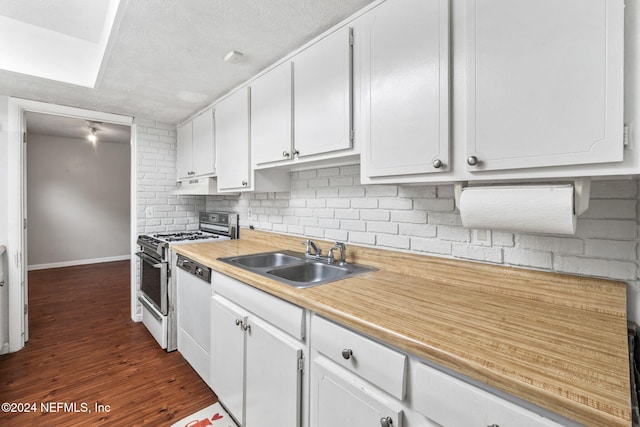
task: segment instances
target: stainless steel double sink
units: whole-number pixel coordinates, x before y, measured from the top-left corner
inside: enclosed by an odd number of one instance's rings
[[[335,281],[356,275],[377,270],[374,268],[350,263],[340,264],[330,264],[325,261],[307,258],[304,253],[283,250],[277,251],[260,253],[220,258],[218,260],[272,279],[297,288],[306,288]]]

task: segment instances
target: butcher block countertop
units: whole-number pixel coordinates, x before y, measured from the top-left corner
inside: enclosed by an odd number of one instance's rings
[[[213,269],[411,353],[588,426],[631,426],[631,417],[625,283],[521,269],[347,245],[347,261],[377,267],[377,271],[306,289],[297,289],[222,262],[216,258],[279,250],[304,251],[301,237],[243,229],[239,240],[173,246],[176,251]],[[330,243],[314,239],[326,253]]]

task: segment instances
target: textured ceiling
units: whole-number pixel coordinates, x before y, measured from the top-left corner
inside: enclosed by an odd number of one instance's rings
[[[0,70],[0,94],[71,106],[144,118],[172,124],[178,123],[322,32],[371,2],[373,0],[129,0],[122,5],[125,9],[101,78],[95,89],[86,88]],[[3,3],[18,3],[26,7],[15,19],[28,20],[34,24],[60,30],[64,23],[47,21],[52,15],[46,0],[3,0],[0,4],[0,15]],[[223,61],[224,56],[230,49],[244,53],[244,59],[234,66]],[[90,31],[78,27],[75,37],[90,37]],[[87,0],[74,0],[83,5]]]

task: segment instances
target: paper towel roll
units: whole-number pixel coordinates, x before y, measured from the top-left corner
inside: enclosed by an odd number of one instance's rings
[[[574,212],[574,193],[573,184],[563,185],[500,186],[486,187],[468,187],[464,188],[460,197],[459,208],[463,227],[479,229],[491,229],[522,232],[565,234],[575,234],[576,226],[576,216]]]

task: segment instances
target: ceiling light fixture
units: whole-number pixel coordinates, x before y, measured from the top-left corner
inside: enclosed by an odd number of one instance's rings
[[[89,135],[88,135],[87,139],[94,144],[97,142],[97,137],[96,132],[97,134],[97,129],[93,127],[89,127],[90,131]]]
[[[241,61],[243,57],[243,53],[234,50],[230,50],[226,55],[225,54],[224,61],[231,64],[235,64]]]

